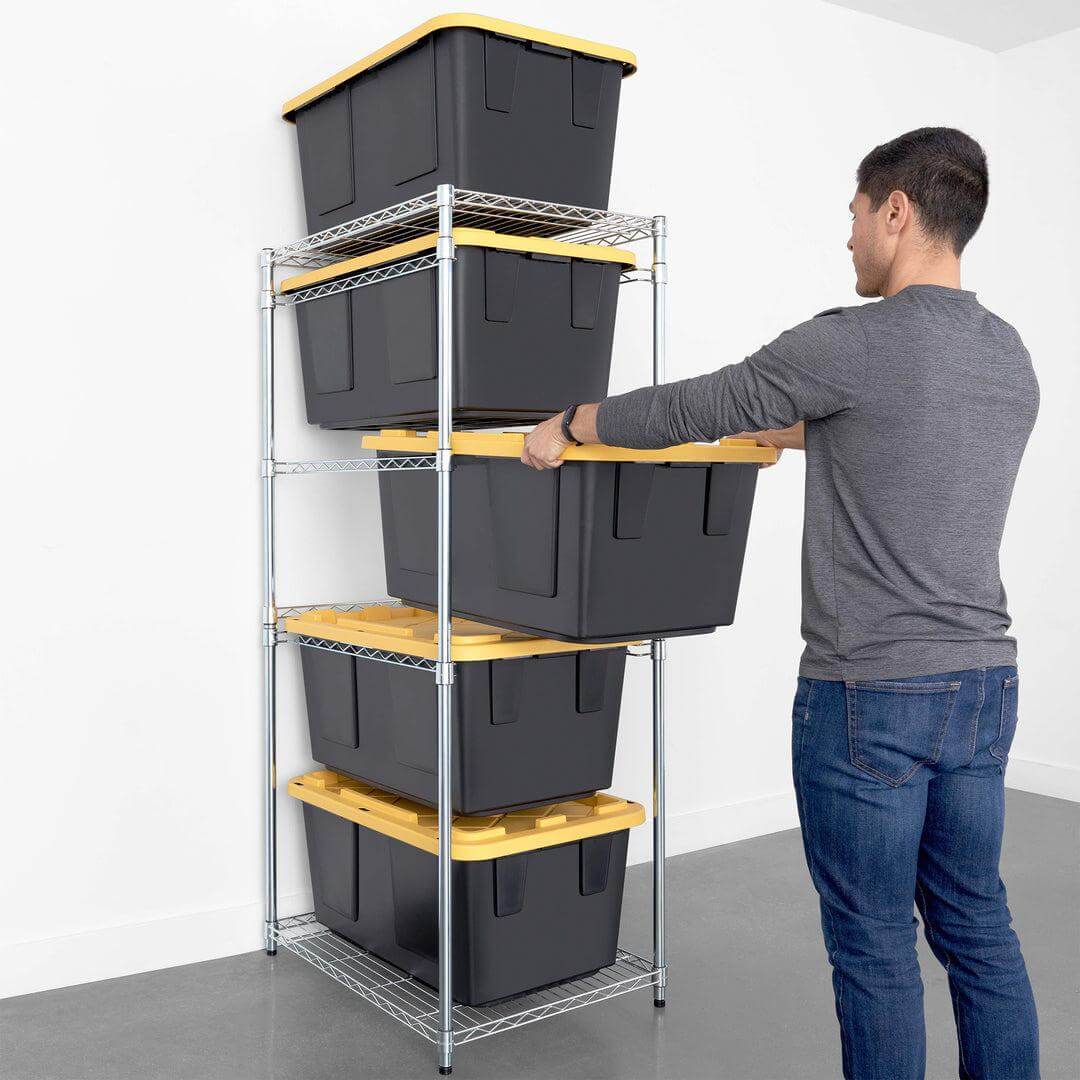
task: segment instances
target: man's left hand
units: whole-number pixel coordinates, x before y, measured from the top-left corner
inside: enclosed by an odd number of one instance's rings
[[[560,412],[539,425],[526,435],[521,460],[525,464],[537,470],[558,468],[562,463],[561,455],[570,444],[563,434],[562,429],[563,413]]]

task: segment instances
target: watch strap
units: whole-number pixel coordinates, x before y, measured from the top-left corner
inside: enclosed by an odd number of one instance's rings
[[[576,414],[578,404],[572,404],[564,412],[562,417],[561,426],[562,433],[565,439],[573,445],[582,445],[579,441],[575,439],[571,432],[571,425]]]

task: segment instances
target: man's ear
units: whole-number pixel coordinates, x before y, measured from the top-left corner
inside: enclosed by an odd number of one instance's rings
[[[901,190],[893,190],[885,202],[885,223],[886,231],[893,236],[897,234],[913,219],[913,206],[907,194]]]

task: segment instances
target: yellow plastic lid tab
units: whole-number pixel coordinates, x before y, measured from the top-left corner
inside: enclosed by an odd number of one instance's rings
[[[451,13],[434,17],[286,102],[282,108],[282,118],[293,122],[297,111],[330,93],[343,84],[387,61],[438,31],[461,28],[481,30],[504,37],[564,50],[594,59],[613,61],[622,64],[624,77],[633,74],[638,67],[634,53],[624,49],[496,18],[468,13]]]
[[[451,857],[457,861],[483,861],[559,845],[632,828],[644,822],[646,813],[642,805],[601,792],[593,796],[529,809],[479,817],[455,816],[452,824]],[[437,814],[433,809],[330,770],[317,770],[293,779],[288,785],[288,794],[302,802],[435,855],[438,851]]]
[[[690,443],[657,450],[644,450],[598,445],[568,446],[561,456],[566,461],[595,461],[657,463],[775,463],[778,456],[776,448],[757,444],[753,439],[727,438],[714,443]],[[525,434],[512,432],[455,432],[451,435],[451,449],[454,454],[485,457],[520,458],[524,443]],[[385,451],[433,454],[437,448],[437,433],[385,429],[377,435],[365,435],[362,444],[364,448]]]
[[[437,618],[433,612],[408,606],[371,605],[348,613],[325,608],[285,618],[285,630],[301,635],[342,643],[406,654],[434,660],[438,658]],[[451,634],[451,660],[456,661],[481,661],[575,652],[601,648],[620,648],[637,642],[583,644],[542,638],[454,616]]]

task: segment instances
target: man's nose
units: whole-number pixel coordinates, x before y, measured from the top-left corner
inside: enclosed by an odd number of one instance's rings
[[[851,252],[853,252],[853,237],[849,237],[849,239],[846,244],[847,249]]]

